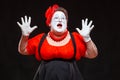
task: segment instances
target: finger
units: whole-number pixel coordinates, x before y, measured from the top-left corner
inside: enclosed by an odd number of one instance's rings
[[[93,24],[91,28],[90,26],[90,32],[94,27],[94,26]]]
[[[29,25],[31,22],[31,17],[29,17],[28,22]]]
[[[91,20],[88,25],[88,27],[90,27],[93,21]]]
[[[17,23],[19,26],[20,28],[22,26],[18,21]]]
[[[32,30],[32,31],[36,29],[38,27],[36,26],[35,26],[31,28]]]
[[[25,23],[27,23],[27,16],[25,16]]]
[[[81,31],[79,28],[78,28],[75,29],[77,30],[80,35]]]
[[[87,25],[88,19],[89,18],[86,18],[84,24]]]
[[[21,18],[22,24],[24,24],[24,20],[22,16]]]
[[[82,18],[82,30],[84,25],[84,20]]]

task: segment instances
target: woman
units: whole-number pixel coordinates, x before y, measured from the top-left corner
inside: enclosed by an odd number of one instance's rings
[[[21,54],[26,55],[35,55],[36,59],[42,62],[38,69],[34,78],[34,80],[83,80],[83,79],[80,73],[76,64],[77,59],[78,60],[80,60],[81,57],[91,58],[91,59],[96,57],[98,55],[97,48],[92,40],[91,41],[90,35],[90,31],[93,29],[94,25],[92,25],[92,21],[91,20],[88,24],[88,19],[82,20],[82,30],[81,30],[78,28],[75,29],[79,32],[74,32],[70,33],[67,29],[68,15],[67,11],[63,8],[58,6],[59,5],[55,4],[54,5],[49,7],[46,11],[45,15],[46,19],[46,25],[50,27],[50,31],[47,34],[43,33],[39,34],[36,36],[30,39],[29,38],[30,33],[37,28],[37,26],[31,27],[30,28],[31,18],[30,16],[27,20],[27,16],[21,18],[22,24],[21,24],[18,22],[17,22],[21,29],[22,33],[20,41],[18,46],[18,50]]]

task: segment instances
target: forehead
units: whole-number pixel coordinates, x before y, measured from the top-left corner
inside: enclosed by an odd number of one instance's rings
[[[61,16],[65,17],[65,16],[64,12],[60,11],[56,11],[53,15],[53,17],[56,16]]]

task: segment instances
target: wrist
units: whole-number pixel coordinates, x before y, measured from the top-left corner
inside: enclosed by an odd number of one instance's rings
[[[91,37],[90,36],[86,36],[82,38],[85,40],[83,41],[87,42],[91,40]]]
[[[22,35],[28,37],[30,34],[31,33],[22,32]]]
[[[25,40],[28,40],[29,36],[25,35],[22,34],[21,38]]]

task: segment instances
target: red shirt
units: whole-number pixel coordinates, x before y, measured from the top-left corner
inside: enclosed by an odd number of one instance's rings
[[[42,48],[41,46],[40,52],[43,60],[44,59],[45,60],[57,58],[70,59],[73,57],[74,53],[74,49],[72,41],[72,39],[70,39],[68,43],[66,45],[62,46],[54,46],[50,45],[47,41],[47,40],[46,38],[42,44]],[[28,40],[27,51],[30,55],[34,54],[37,60],[41,60],[41,59],[38,52],[38,46],[42,36],[43,36],[44,33],[40,34],[38,34],[38,35]],[[75,55],[76,60],[78,60],[83,56],[85,55],[86,49],[86,45],[81,35],[76,32],[74,32],[72,33],[75,39],[76,47],[76,57]]]

